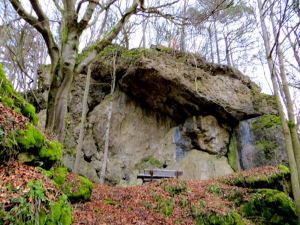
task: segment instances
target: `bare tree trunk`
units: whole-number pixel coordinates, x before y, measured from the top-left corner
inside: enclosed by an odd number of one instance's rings
[[[277,43],[276,50],[278,57],[279,63],[280,75],[284,97],[286,101],[287,110],[288,114],[289,122],[290,123],[289,127],[291,134],[292,141],[295,158],[297,164],[299,179],[300,182],[300,146],[299,139],[297,131],[296,121],[295,120],[296,118],[294,110],[293,103],[288,85],[285,67],[284,63],[283,52],[282,54],[280,43]],[[275,22],[274,20],[273,7],[271,7],[271,12],[270,16],[273,29],[274,38],[275,36],[276,38],[278,32],[276,28]]]
[[[215,18],[213,18],[214,34],[215,41],[216,47],[217,56],[218,64],[222,63],[221,62],[220,58],[219,43],[217,31]]]
[[[64,131],[66,122],[65,120],[67,112],[68,104],[68,99],[71,85],[73,80],[76,56],[79,43],[78,36],[78,32],[76,27],[70,27],[66,28],[67,24],[63,24],[66,34],[62,41],[61,54],[59,63],[56,67],[54,71],[54,80],[52,81],[49,93],[48,100],[46,128],[54,132],[60,142],[64,142]]]
[[[225,47],[226,57],[227,64],[230,66],[232,66],[232,64],[230,56],[230,47],[228,41],[228,36],[227,38],[226,34],[224,34]]]
[[[264,19],[264,17],[261,0],[257,0],[260,16],[260,20],[262,32],[262,35],[264,43],[267,60],[269,68],[271,74],[271,78],[273,86],[277,104],[282,126],[285,139],[286,149],[288,157],[289,165],[291,173],[291,178],[292,190],[296,207],[298,217],[300,217],[300,187],[297,167],[295,159],[292,141],[291,135],[285,116],[282,104],[280,98],[279,93],[279,89],[276,78],[275,71],[275,65],[271,55],[270,54],[271,50],[270,45],[269,38],[266,25]]]
[[[300,68],[300,58],[296,49],[296,43],[293,43],[290,36],[289,32],[287,31],[288,32],[287,37],[289,41],[290,45],[291,46],[293,51],[294,57],[298,65],[299,70]]]
[[[185,39],[186,33],[186,25],[184,24],[181,26],[180,35],[180,50],[184,52],[186,51],[186,43]],[[186,17],[187,3],[188,0],[184,0],[184,4],[182,14],[183,17]],[[185,23],[187,21],[185,20],[182,22]]]
[[[209,42],[210,46],[210,50],[211,58],[212,63],[214,63],[214,59],[213,48],[213,44],[212,35],[211,24],[208,28],[209,40],[210,44]]]
[[[100,178],[100,183],[103,184],[104,184],[105,180],[107,164],[108,156],[109,140],[110,130],[111,120],[113,108],[113,98],[111,98],[111,101],[108,108],[108,114],[106,128],[105,134],[105,138],[104,155],[103,155],[101,171]],[[112,95],[113,95],[115,88],[116,70],[116,59],[117,55],[115,55],[113,61],[113,70],[112,77],[111,92],[111,97],[113,97]]]
[[[86,79],[86,83],[84,93],[82,105],[82,113],[80,127],[80,132],[78,142],[76,149],[76,155],[75,162],[73,167],[73,171],[74,173],[78,173],[79,164],[81,155],[80,156],[81,150],[82,150],[85,127],[86,116],[87,112],[87,104],[89,91],[90,85],[91,70],[91,66],[89,65]]]
[[[142,25],[143,34],[142,39],[142,47],[145,48],[146,48],[146,33],[147,25],[145,20],[143,20]]]

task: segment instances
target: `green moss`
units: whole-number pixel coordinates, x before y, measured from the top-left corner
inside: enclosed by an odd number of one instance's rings
[[[157,195],[156,197],[155,195],[155,199],[157,203],[157,204],[155,208],[158,212],[162,213],[164,216],[168,217],[172,215],[173,213],[174,206],[175,204],[174,199],[171,199],[165,198],[161,196]]]
[[[255,130],[260,130],[266,128],[271,128],[275,126],[280,125],[281,123],[280,117],[276,115],[264,115],[260,117],[258,117],[260,118],[253,122],[252,127]]]
[[[191,214],[194,219],[198,219],[197,218],[202,216],[204,212],[204,210],[206,203],[205,201],[200,199],[198,202],[192,204],[191,207]]]
[[[233,134],[230,139],[230,143],[228,149],[228,160],[229,164],[234,171],[238,171],[238,163],[237,146],[237,140],[235,134]]]
[[[64,24],[63,26],[62,24],[61,35],[61,41],[62,43],[66,43],[68,36],[68,27]]]
[[[93,185],[91,181],[84,177],[80,176],[77,177],[76,182],[72,181],[68,184],[64,184],[62,188],[62,190],[68,197],[71,202],[85,201],[90,199],[93,187]]]
[[[256,149],[260,150],[258,151],[263,151],[266,158],[266,159],[270,159],[271,161],[272,157],[272,154],[274,151],[278,146],[279,145],[275,142],[267,140],[259,140],[261,141],[257,141],[255,144]]]
[[[245,224],[242,220],[240,215],[239,214],[235,212],[231,212],[225,215],[214,213],[216,212],[208,212],[201,214],[194,218],[197,225],[243,225]]]
[[[178,181],[175,183],[170,183],[166,182],[163,186],[163,189],[169,193],[170,195],[174,197],[174,196],[188,192],[187,191],[187,185],[185,181]]]
[[[37,125],[38,121],[38,117],[37,117],[35,109],[33,105],[29,104],[25,104],[21,109],[21,113],[25,116],[31,119],[32,123],[35,125]]]
[[[17,145],[23,149],[23,150],[30,151],[34,151],[40,149],[45,143],[45,136],[35,127],[31,124],[27,124],[26,129],[17,131],[16,138]]]
[[[296,209],[295,205],[291,199],[284,193],[276,190],[268,189],[260,189],[255,191],[251,196],[250,201],[245,204],[241,209],[242,214],[257,224],[287,224],[294,225],[298,224],[297,220]]]
[[[29,192],[18,193],[20,196],[17,198],[11,200],[12,207],[3,207],[0,202],[0,224],[13,224],[20,225],[27,224],[31,225],[35,224],[54,225],[60,224],[63,225],[70,225],[72,216],[71,211],[71,207],[65,195],[61,195],[54,201],[46,197],[43,185],[41,181],[29,181],[27,185]],[[19,188],[11,191],[17,192],[21,191]]]
[[[75,174],[71,174],[71,177],[70,174],[67,168],[63,167],[57,167],[47,172],[47,177],[48,177],[54,181],[68,198],[71,202],[75,202],[89,200],[91,196],[93,185],[91,181],[84,177]]]
[[[6,96],[2,96],[1,101],[2,102],[4,106],[11,108],[14,106],[14,100],[11,98]]]
[[[39,156],[43,159],[46,159],[52,161],[56,161],[60,159],[62,155],[62,144],[57,141],[49,141],[45,143],[47,144],[43,146],[39,152]]]
[[[62,195],[57,201],[50,204],[50,208],[51,210],[49,216],[48,214],[49,220],[49,222],[47,222],[47,225],[54,225],[56,224],[67,225],[71,224],[72,220],[71,208],[67,202],[67,197],[64,195]]]
[[[251,176],[245,177],[244,178],[241,174],[237,174],[234,178],[231,177],[230,179],[226,180],[225,179],[225,183],[236,186],[251,188],[267,188],[280,190],[282,191],[287,189],[288,184],[290,176],[290,174],[289,169],[282,165],[280,165],[277,171],[272,174],[267,175],[255,174]]]
[[[121,58],[125,59],[125,60],[133,62],[140,57],[143,56],[147,55],[148,50],[143,48],[134,48],[136,49],[126,50],[122,51],[121,54]]]
[[[52,178],[56,184],[59,184],[57,185],[62,186],[65,182],[66,177],[68,173],[68,169],[64,167],[58,167],[56,168],[52,170],[51,169],[52,174]]]
[[[161,162],[157,159],[152,156],[148,156],[144,158],[134,166],[138,169],[155,168],[161,168],[163,167],[163,163]]]
[[[290,171],[288,167],[284,165],[280,164],[278,167],[278,169],[284,174],[288,174],[286,175],[290,174]]]
[[[36,125],[38,121],[38,118],[35,112],[35,108],[30,104],[25,101],[14,89],[12,85],[8,79],[6,77],[2,66],[0,63],[0,100],[3,104],[3,105],[7,107],[12,108],[16,111],[18,111],[22,113],[22,114],[30,119],[32,123]]]
[[[18,157],[18,161],[22,162],[23,163],[29,163],[35,160],[36,160],[36,156],[32,154],[25,152],[23,152],[19,154]]]
[[[214,184],[213,184],[208,187],[208,191],[211,193],[213,193],[219,196],[223,195],[223,191],[222,190],[218,185]]]
[[[225,195],[225,198],[234,203],[235,206],[240,206],[244,201],[244,195],[241,191],[234,189],[232,189],[229,193]]]

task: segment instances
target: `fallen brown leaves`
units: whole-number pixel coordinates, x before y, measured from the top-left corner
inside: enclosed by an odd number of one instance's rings
[[[29,181],[42,181],[43,187],[45,191],[45,196],[50,200],[56,200],[59,195],[62,193],[53,185],[52,181],[47,178],[41,174],[38,170],[33,167],[27,166],[23,164],[13,161],[7,163],[0,166],[0,204],[4,205],[9,204],[12,199],[15,199],[29,192],[29,189],[27,185]]]
[[[198,206],[200,202],[206,203],[201,206],[201,212],[212,212],[218,215],[225,215],[230,211],[235,210],[236,205],[230,198],[232,194],[240,193],[244,201],[248,201],[248,189],[246,188],[233,186],[225,182],[228,179],[234,179],[241,176],[251,176],[260,174],[267,176],[278,172],[278,169],[273,167],[263,167],[239,173],[216,179],[203,181],[189,181],[185,182],[186,188],[184,191],[175,194],[170,192],[166,187],[175,187],[182,186],[183,182],[175,179],[163,180],[139,186],[125,187],[113,187],[105,185],[95,185],[91,199],[89,202],[73,204],[73,224],[77,225],[81,224],[92,225],[110,224],[117,225],[136,224],[140,225],[155,224],[159,225],[166,224],[194,224],[193,215],[193,207]],[[3,206],[10,204],[10,200],[19,197],[29,191],[27,184],[31,180],[41,180],[44,188],[46,197],[50,200],[55,200],[61,193],[53,184],[49,179],[44,176],[35,168],[15,162],[11,162],[0,166],[0,204]],[[172,202],[172,213],[168,216],[163,214],[159,207],[159,201],[168,201]]]
[[[0,104],[0,126],[4,133],[4,137],[6,137],[9,131],[12,130],[18,130],[24,128],[26,123],[30,120],[21,114],[16,112],[12,109],[6,107],[5,108],[1,102]]]
[[[190,181],[186,182],[187,188],[187,192],[172,196],[169,192],[165,191],[163,187],[167,185],[176,185],[179,181],[175,179],[169,180],[162,180],[157,182],[149,183],[140,186],[124,187],[112,187],[104,185],[95,185],[92,196],[91,201],[89,202],[73,205],[73,224],[79,225],[114,224],[114,225],[135,224],[141,225],[152,224],[194,224],[191,208],[196,205],[201,201],[206,202],[202,209],[206,212],[214,212],[220,215],[225,215],[230,211],[234,210],[236,206],[233,201],[230,201],[230,196],[238,192],[243,196],[244,200],[248,200],[248,189],[241,187],[232,186],[223,182],[225,179],[233,179],[237,176],[251,176],[261,174],[263,176],[275,173],[279,170],[274,167],[263,167],[247,171],[212,180],[200,181]],[[171,216],[165,216],[157,210],[157,196],[161,196],[162,199],[174,199],[174,208]],[[220,190],[219,194],[212,192],[210,187],[216,187]],[[184,197],[187,201],[187,206],[183,206],[181,202]]]

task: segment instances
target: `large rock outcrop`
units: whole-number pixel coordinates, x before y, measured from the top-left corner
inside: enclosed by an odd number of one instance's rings
[[[272,96],[261,94],[257,85],[252,82],[238,71],[230,67],[208,63],[198,55],[184,54],[163,48],[144,50],[136,49],[128,51],[111,45],[104,51],[99,60],[93,67],[91,87],[89,96],[87,121],[82,152],[80,173],[98,182],[101,170],[104,147],[104,139],[107,122],[107,110],[109,103],[113,103],[112,117],[110,127],[109,152],[106,181],[112,184],[126,183],[130,184],[137,183],[136,176],[139,170],[147,168],[161,168],[180,169],[184,171],[183,179],[205,179],[231,173],[240,160],[241,155],[238,150],[239,146],[234,135],[240,121],[266,114],[276,113]],[[78,136],[85,76],[81,74],[75,78],[71,94],[66,135],[64,163],[72,169]],[[116,92],[109,95],[112,80],[113,64],[115,55],[117,55],[116,64]]]

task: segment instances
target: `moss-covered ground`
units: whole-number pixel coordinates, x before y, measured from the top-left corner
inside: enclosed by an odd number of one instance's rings
[[[46,135],[36,127],[37,121],[37,117],[35,113],[35,108],[24,100],[13,88],[11,84],[6,78],[0,63],[0,225],[22,225],[26,224],[33,225],[70,225],[72,220],[72,213],[71,202],[90,200],[93,185],[89,180],[81,176],[71,173],[65,168],[56,166],[60,164],[63,148],[62,144]]]
[[[54,185],[52,181],[44,176],[37,170],[33,167],[24,165],[17,162],[9,162],[0,166],[0,224],[6,224],[21,225],[25,224],[34,225],[38,224],[53,225],[61,224],[62,225],[70,225],[72,219],[71,206],[66,195],[65,195]]]

